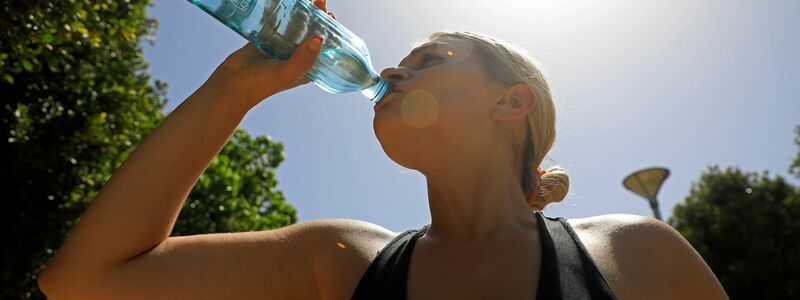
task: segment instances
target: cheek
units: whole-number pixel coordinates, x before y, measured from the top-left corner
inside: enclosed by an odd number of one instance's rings
[[[473,74],[468,70],[464,70],[460,72],[453,72],[448,76],[443,76],[436,88],[433,89],[434,95],[439,100],[440,108],[440,119],[449,127],[454,127],[463,128],[470,123],[479,121],[478,119],[483,118],[486,107],[487,100],[490,96],[483,80],[480,76]]]
[[[423,128],[428,127],[435,123],[439,118],[440,114],[440,99],[431,92],[423,89],[417,89],[406,93],[399,103],[399,110],[402,120],[409,126],[416,128]]]
[[[485,79],[480,75],[480,70],[470,65],[457,65],[449,68],[445,71],[437,74],[429,80],[431,83],[431,90],[435,92],[436,96],[459,105],[470,104],[476,104],[476,101],[487,96],[487,87]]]

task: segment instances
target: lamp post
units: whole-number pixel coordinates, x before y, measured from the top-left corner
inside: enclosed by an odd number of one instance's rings
[[[662,220],[661,215],[658,207],[657,194],[662,184],[669,175],[670,171],[668,169],[660,167],[653,167],[637,171],[627,176],[623,181],[623,185],[629,190],[645,198],[649,203],[656,219]]]

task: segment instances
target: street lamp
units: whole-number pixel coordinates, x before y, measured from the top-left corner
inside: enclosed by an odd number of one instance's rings
[[[656,196],[662,184],[669,175],[669,170],[661,167],[654,167],[640,170],[628,175],[623,181],[623,185],[629,190],[645,198],[649,203],[656,219],[661,220],[661,215],[658,206],[658,202]]]

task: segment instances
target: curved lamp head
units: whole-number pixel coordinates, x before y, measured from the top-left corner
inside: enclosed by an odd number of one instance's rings
[[[669,170],[661,167],[654,167],[637,171],[623,179],[623,185],[629,190],[643,197],[649,201],[654,202],[657,194],[662,184],[669,175]]]

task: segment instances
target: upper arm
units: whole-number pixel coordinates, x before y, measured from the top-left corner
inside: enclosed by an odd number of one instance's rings
[[[610,215],[607,235],[612,246],[617,262],[620,277],[626,277],[633,281],[639,281],[635,285],[649,287],[651,291],[661,296],[670,295],[670,298],[691,299],[726,299],[727,295],[716,277],[700,255],[680,233],[666,223],[651,217],[628,215]]]
[[[728,298],[721,284],[703,258],[679,232],[667,224],[654,218],[648,218],[648,232],[659,246],[658,256],[663,257],[662,267],[669,271],[668,279],[675,297],[686,299],[724,299]]]
[[[174,237],[169,238],[154,248],[110,270],[96,273],[95,278],[86,278],[79,280],[57,280],[70,286],[59,289],[66,297],[71,295],[83,299],[95,298],[110,299],[203,299],[207,298],[244,299],[262,298],[273,299],[317,299],[318,285],[314,266],[320,261],[319,252],[315,250],[324,240],[337,239],[331,235],[347,236],[352,228],[346,227],[347,221],[319,220],[289,226],[278,229],[258,232],[224,233]]]

